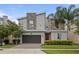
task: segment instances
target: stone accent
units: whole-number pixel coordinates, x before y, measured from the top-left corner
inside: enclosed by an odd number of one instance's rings
[[[33,22],[34,25],[34,29],[36,29],[36,13],[27,13],[27,29],[31,29],[29,27],[29,21],[32,20],[33,20],[34,24]]]

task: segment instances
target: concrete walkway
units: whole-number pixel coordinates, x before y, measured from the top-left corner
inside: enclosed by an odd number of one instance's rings
[[[0,50],[0,54],[47,54],[45,53],[42,51],[40,50],[42,49],[2,49],[4,50]]]

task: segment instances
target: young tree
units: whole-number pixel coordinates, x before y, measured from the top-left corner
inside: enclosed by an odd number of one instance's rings
[[[14,22],[8,21],[8,25],[7,26],[8,28],[11,32],[12,38],[13,36],[16,40],[19,39],[19,38],[22,34],[22,29],[18,26],[20,25],[18,25]]]
[[[9,20],[8,21],[7,20],[8,24],[4,26],[5,25],[1,25],[0,28],[0,37],[2,41],[6,40],[10,40],[7,38],[11,35],[16,38],[19,38],[21,36],[22,32],[22,31],[19,26],[15,23]]]
[[[58,24],[58,28],[64,29],[65,20],[63,16],[63,8],[61,7],[57,7],[56,12],[54,18],[55,16],[55,24]]]
[[[4,29],[3,31],[4,28],[1,24],[0,27],[0,45],[2,46],[3,41],[4,37]]]

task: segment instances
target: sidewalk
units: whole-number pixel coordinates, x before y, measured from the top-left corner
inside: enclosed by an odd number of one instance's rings
[[[0,51],[0,54],[47,54],[44,52],[40,49],[4,49]]]

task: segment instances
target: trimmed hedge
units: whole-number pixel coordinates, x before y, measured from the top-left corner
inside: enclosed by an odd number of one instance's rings
[[[47,45],[72,45],[73,43],[73,41],[69,40],[46,40],[45,43]]]

